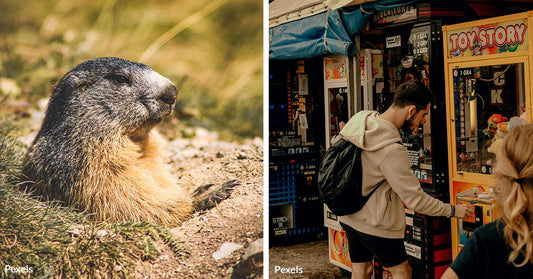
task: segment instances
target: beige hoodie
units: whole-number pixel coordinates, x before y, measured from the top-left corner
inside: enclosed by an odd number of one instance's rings
[[[376,191],[361,210],[353,214],[339,217],[340,221],[361,232],[385,238],[404,238],[406,217],[403,203],[408,208],[420,213],[433,216],[451,216],[451,206],[440,201],[426,194],[422,189],[418,180],[411,171],[408,154],[404,146],[400,144],[401,138],[397,128],[389,121],[380,118],[378,112],[372,111],[361,111],[350,119],[340,133],[341,137],[353,143],[363,150],[361,157],[363,172],[363,195],[370,193],[375,185],[382,180],[387,179]]]

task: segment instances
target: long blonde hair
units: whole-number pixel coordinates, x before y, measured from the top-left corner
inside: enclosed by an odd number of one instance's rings
[[[527,124],[514,127],[505,138],[502,150],[498,154],[494,173],[497,180],[496,188],[498,195],[498,211],[505,224],[504,231],[504,235],[507,243],[512,249],[507,261],[518,267],[526,265],[528,262],[533,263],[533,124]]]

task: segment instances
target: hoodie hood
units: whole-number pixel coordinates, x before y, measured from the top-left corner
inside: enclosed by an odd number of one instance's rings
[[[340,135],[342,138],[351,142],[360,148],[366,151],[374,151],[382,148],[396,142],[401,142],[401,137],[399,132],[395,125],[391,122],[383,119],[379,117],[379,113],[375,111],[363,110],[354,115],[348,122],[341,131]]]

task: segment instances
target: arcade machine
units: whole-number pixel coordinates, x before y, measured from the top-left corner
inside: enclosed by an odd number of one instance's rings
[[[324,125],[322,104],[323,100],[322,65],[322,58],[295,60],[270,60],[269,128],[269,215],[270,245],[281,245],[314,240],[324,235],[325,231],[321,220],[315,217],[323,214],[315,179],[321,154],[324,149],[323,129]]]
[[[492,165],[499,150],[503,139],[508,131],[521,124],[533,120],[531,111],[533,92],[530,78],[533,64],[532,39],[529,28],[532,24],[533,11],[523,13],[481,20],[460,24],[443,26],[444,48],[444,64],[446,87],[446,113],[448,132],[449,192],[452,204],[469,203],[475,205],[475,216],[467,220],[452,219],[452,249],[454,258],[476,228],[497,218],[496,201],[492,187],[494,181],[491,176]]]
[[[353,58],[343,55],[330,55],[323,57],[324,104],[325,133],[326,147],[330,146],[332,138],[336,136],[354,113],[357,101],[353,87],[354,66]],[[324,226],[326,226],[328,231],[329,253],[329,258],[330,262],[346,270],[351,270],[351,263],[349,259],[347,241],[346,236],[335,215],[328,209],[324,204]]]
[[[393,28],[384,29],[384,36],[386,40],[385,49],[385,93],[387,101],[384,105],[376,108],[381,112],[387,109],[391,102],[397,87],[402,83],[409,80],[417,80],[422,82],[432,91],[436,98],[436,102],[432,106],[429,114],[426,118],[426,123],[420,126],[415,135],[402,134],[402,141],[409,153],[411,168],[425,190],[436,195],[447,194],[447,166],[444,159],[447,154],[445,147],[445,130],[441,128],[445,122],[444,90],[442,66],[442,39],[440,22],[434,21],[420,23]]]
[[[351,117],[356,112],[354,108],[361,106],[362,109],[373,109],[375,105],[379,100],[375,98],[376,92],[382,93],[383,87],[383,66],[382,51],[375,49],[365,49],[361,51],[360,69],[361,87],[361,94],[358,94],[351,90],[349,78],[333,74],[332,73],[342,72],[343,68],[354,69],[355,72],[355,68],[348,66],[350,62],[349,58],[345,56],[330,56],[324,58],[325,74],[324,82],[325,84],[325,92],[329,92],[325,98],[330,101],[326,108],[326,119],[339,119],[335,121],[331,121],[329,127],[326,128],[326,138],[331,138],[338,134],[343,125],[349,120],[348,115]],[[350,272],[353,265],[350,260],[346,235],[339,223],[337,217],[324,204],[324,223],[328,230],[329,256],[330,262]],[[350,101],[342,103],[338,102],[339,96]],[[338,113],[344,111],[349,115]],[[353,76],[358,75],[354,72]],[[350,94],[347,92],[354,92]]]

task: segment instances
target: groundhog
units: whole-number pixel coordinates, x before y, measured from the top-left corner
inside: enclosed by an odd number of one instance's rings
[[[208,195],[203,194],[212,184],[201,187],[195,192],[195,196],[202,196],[202,200],[194,200],[176,183],[163,159],[160,139],[153,129],[163,118],[171,113],[178,93],[173,83],[145,65],[117,58],[98,58],[81,63],[65,75],[53,90],[41,128],[28,151],[23,162],[23,173],[30,182],[29,191],[48,200],[58,200],[89,214],[96,220],[114,222],[131,220],[158,223],[171,227],[181,224],[193,211],[211,207],[218,201],[227,197],[237,182],[231,181],[215,192]]]

